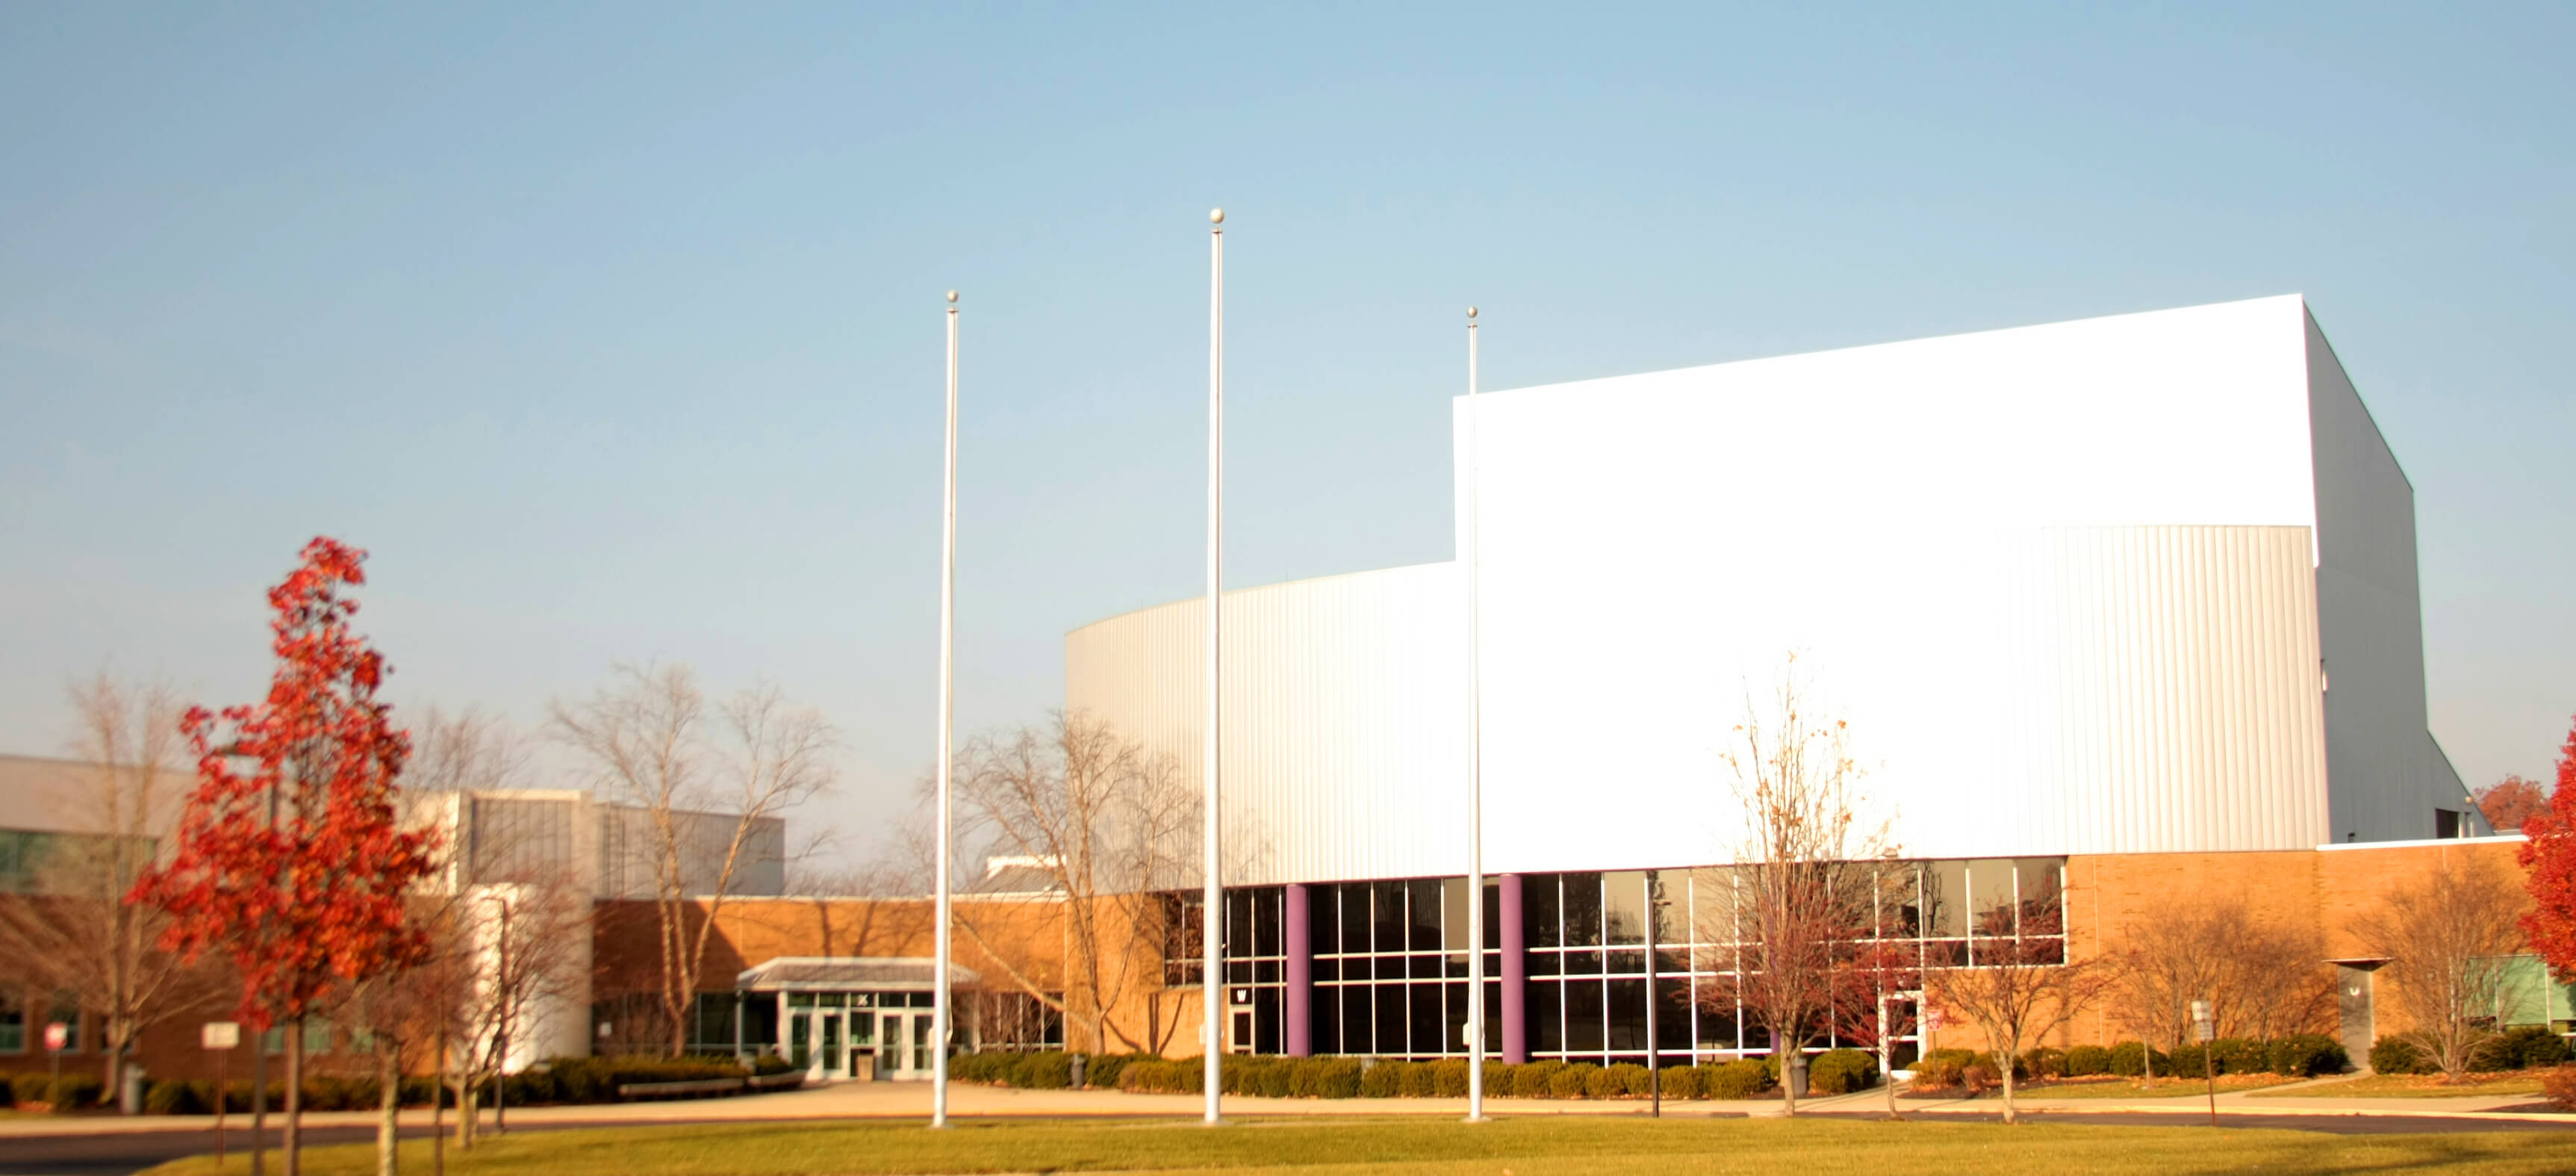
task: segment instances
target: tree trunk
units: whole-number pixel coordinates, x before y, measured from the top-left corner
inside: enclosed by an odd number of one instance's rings
[[[479,1125],[478,1092],[470,1074],[461,1082],[457,1140],[461,1147],[470,1150],[474,1144]]]
[[[1794,1117],[1798,1112],[1798,1097],[1795,1087],[1790,1064],[1792,1053],[1783,1051],[1776,1045],[1774,1055],[1780,1065],[1780,1080],[1784,1103],[1784,1115]]]
[[[431,1176],[444,1176],[444,1156],[445,1140],[443,1116],[445,1097],[445,1080],[448,1052],[444,1025],[438,1031],[435,1049],[435,1072],[430,1090],[431,1096],[431,1144],[433,1167]]]
[[[380,1085],[377,1176],[397,1176],[398,1166],[399,1106],[400,1080],[397,1048],[390,1037],[380,1035],[377,1040],[378,1077]]]
[[[300,1118],[302,1107],[301,1091],[305,1041],[304,1036],[305,1021],[300,1016],[287,1024],[286,1033],[287,1069],[285,1099],[285,1124],[282,1147],[284,1176],[300,1176]]]
[[[1999,1063],[2000,1074],[2004,1093],[2002,1117],[2005,1124],[2017,1124],[2013,1054],[2006,1052]]]

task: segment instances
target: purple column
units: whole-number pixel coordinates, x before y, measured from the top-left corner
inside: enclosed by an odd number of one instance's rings
[[[1522,877],[1516,873],[1499,876],[1500,969],[1501,975],[1500,1007],[1503,1060],[1514,1065],[1529,1062],[1525,1000],[1527,969]]]
[[[1303,1057],[1312,1056],[1310,914],[1308,886],[1289,883],[1286,887],[1283,935],[1285,957],[1285,1053],[1290,1056]]]

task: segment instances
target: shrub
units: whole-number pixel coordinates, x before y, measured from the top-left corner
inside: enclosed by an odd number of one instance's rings
[[[2567,1060],[2568,1050],[2565,1040],[2544,1026],[2525,1026],[2512,1029],[2490,1038],[2472,1052],[2470,1069],[2480,1071],[2498,1071],[2555,1066]]]
[[[1028,1089],[1056,1090],[1069,1088],[1072,1084],[1070,1055],[1061,1051],[1042,1051],[1025,1054],[1009,1069],[1006,1081],[1013,1086]]]
[[[1768,1069],[1760,1060],[1744,1059],[1698,1067],[1700,1084],[1706,1098],[1735,1100],[1750,1099],[1760,1096],[1773,1085]]]
[[[1512,1067],[1507,1063],[1497,1060],[1489,1059],[1484,1064],[1483,1079],[1484,1091],[1488,1097],[1508,1095],[1510,1087],[1510,1075]]]
[[[1295,1059],[1280,1057],[1247,1058],[1243,1070],[1243,1077],[1238,1087],[1240,1093],[1261,1097],[1280,1098],[1288,1097],[1291,1090],[1292,1065]]]
[[[1809,1083],[1810,1093],[1829,1095],[1850,1093],[1866,1088],[1875,1082],[1876,1064],[1874,1055],[1856,1049],[1838,1048],[1819,1055],[1810,1062]]]
[[[1153,1055],[1138,1053],[1106,1054],[1090,1057],[1085,1065],[1085,1087],[1098,1089],[1118,1089],[1121,1074],[1126,1067],[1142,1060],[1153,1060]]]
[[[1400,1073],[1398,1081],[1402,1095],[1406,1097],[1433,1097],[1437,1091],[1435,1068],[1436,1062],[1408,1062]]]
[[[1616,1063],[1609,1066],[1595,1069],[1586,1074],[1584,1096],[1591,1099],[1616,1099],[1625,1097],[1630,1093],[1629,1071],[1633,1070],[1642,1078],[1644,1068],[1624,1063]]]
[[[1665,1067],[1660,1072],[1661,1089],[1664,1097],[1674,1099],[1694,1099],[1703,1097],[1702,1068],[1696,1065]]]
[[[193,1115],[205,1113],[206,1107],[199,1099],[196,1084],[182,1080],[156,1080],[146,1082],[143,1099],[143,1108],[146,1113],[156,1115]]]
[[[2194,1043],[2179,1045],[2164,1063],[2160,1063],[2157,1069],[2160,1075],[2182,1078],[2198,1078],[2204,1074],[2204,1061],[2207,1051],[2204,1046]]]
[[[1358,1059],[1343,1057],[1313,1057],[1297,1060],[1291,1070],[1291,1093],[1298,1096],[1339,1099],[1359,1097],[1361,1093],[1362,1065]]]
[[[1433,1062],[1426,1067],[1432,1093],[1439,1097],[1464,1097],[1467,1093],[1469,1070],[1468,1062],[1463,1059],[1447,1058]]]
[[[1555,1071],[1563,1068],[1563,1062],[1550,1060],[1526,1063],[1511,1067],[1508,1083],[1509,1092],[1513,1097],[1532,1098],[1553,1098],[1552,1083]]]
[[[1401,1095],[1402,1069],[1410,1064],[1398,1061],[1379,1061],[1364,1064],[1361,1080],[1360,1097],[1384,1099]]]
[[[2384,1037],[2374,1044],[2369,1055],[2369,1067],[2375,1074],[2421,1074],[2438,1072],[2431,1059],[2413,1043],[2397,1037]]]
[[[48,1102],[51,1079],[43,1070],[17,1073],[9,1079],[13,1105]]]
[[[2227,1038],[2212,1042],[2209,1047],[2217,1073],[2233,1075],[2265,1072],[2270,1070],[2271,1058],[2270,1044],[2261,1040],[2242,1038]]]
[[[50,1083],[50,1090],[45,1101],[50,1102],[53,1113],[62,1114],[97,1105],[105,1092],[105,1082],[99,1075],[67,1073]]]
[[[2543,1097],[2563,1111],[2576,1111],[2576,1066],[2562,1066],[2554,1067],[2543,1073],[2540,1079]]]
[[[2280,1039],[2271,1043],[2269,1050],[2269,1068],[2273,1073],[2299,1077],[2310,1077],[2341,1072],[2348,1064],[2348,1058],[2343,1046],[2336,1038],[2321,1034],[2304,1034]]]
[[[2107,1048],[2096,1045],[2080,1045],[2067,1050],[2063,1059],[2063,1072],[2066,1076],[2075,1077],[2102,1075],[2110,1073],[2111,1053]]]
[[[2166,1055],[2154,1052],[2141,1042],[2130,1041],[2117,1044],[2110,1049],[2110,1073],[2124,1077],[2141,1077],[2144,1073],[2147,1062],[2151,1059],[2156,1073],[2165,1074],[2171,1071],[2171,1059]]]
[[[1120,1071],[1119,1088],[1133,1091],[1163,1093],[1200,1093],[1203,1088],[1203,1067],[1197,1059],[1181,1060],[1146,1059],[1129,1063]]]
[[[1962,1087],[1972,1094],[1999,1086],[2001,1081],[2001,1071],[1996,1059],[1988,1055],[1980,1054],[1964,1063],[1960,1076]]]
[[[1952,1048],[1935,1050],[1917,1059],[1911,1071],[1914,1076],[1911,1084],[1915,1089],[1938,1090],[1964,1085],[1966,1067],[1981,1057],[1976,1051]]]
[[[1589,1089],[1591,1076],[1601,1068],[1589,1063],[1570,1063],[1551,1075],[1549,1089],[1551,1097],[1562,1099],[1584,1099]]]
[[[782,1057],[769,1053],[761,1053],[754,1057],[752,1065],[753,1074],[760,1076],[767,1076],[790,1072],[796,1069]],[[955,1063],[964,1059],[952,1059],[952,1077]]]

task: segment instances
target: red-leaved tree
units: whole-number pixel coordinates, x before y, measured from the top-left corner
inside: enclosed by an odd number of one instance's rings
[[[358,605],[346,592],[364,584],[363,551],[317,537],[301,552],[302,564],[269,594],[277,664],[266,700],[216,713],[191,707],[181,729],[197,757],[197,787],[182,817],[173,858],[141,879],[127,901],[156,903],[172,916],[164,943],[192,959],[213,951],[226,955],[243,978],[238,1017],[256,1032],[283,1024],[287,1037],[285,1172],[299,1172],[303,1022],[351,983],[417,962],[427,948],[420,931],[405,919],[405,892],[432,868],[430,834],[402,830],[394,808],[395,784],[409,751],[407,735],[391,728],[376,692],[390,667],[348,627]]]
[[[2502,834],[2521,832],[2528,822],[2547,813],[2549,809],[2549,796],[2536,781],[2528,780],[2516,774],[2509,774],[2497,783],[2475,793],[2474,798],[2480,811],[2495,832]]]
[[[2576,721],[2572,723],[2557,766],[2556,782],[2545,812],[2526,823],[2523,830],[2529,837],[2517,856],[2526,873],[2526,884],[2536,906],[2521,917],[2521,926],[2533,950],[2545,959],[2560,982],[2576,982]]]

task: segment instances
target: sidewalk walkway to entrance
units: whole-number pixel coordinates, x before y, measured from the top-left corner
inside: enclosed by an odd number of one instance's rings
[[[727,1098],[512,1108],[506,1113],[511,1124],[593,1124],[773,1120],[928,1119],[931,1088],[921,1082],[843,1082],[794,1091]],[[951,1088],[951,1114],[960,1117],[1197,1117],[1203,1106],[1198,1096],[1079,1090],[1039,1091],[959,1084]],[[2564,1121],[2572,1117],[2518,1110],[2534,1103],[2529,1096],[2439,1099],[2371,1099],[2276,1095],[2257,1099],[2242,1092],[2217,1096],[2221,1115],[2352,1115]],[[1282,1099],[1228,1096],[1228,1113],[1250,1116],[1464,1115],[1464,1098]],[[206,1129],[213,1124],[210,1116],[0,1117],[0,1137]],[[2021,1100],[2026,1112],[2051,1116],[2112,1113],[2207,1116],[2209,1107],[2201,1098]],[[1645,1115],[1644,1101],[1492,1099],[1487,1108],[1496,1115]],[[1667,1101],[1662,1110],[1667,1117],[1694,1118],[1779,1115],[1777,1099],[1730,1101]],[[1905,1115],[1994,1115],[2001,1102],[1992,1099],[1900,1100]],[[1884,1108],[1884,1093],[1875,1091],[1801,1101],[1801,1110],[1858,1115]],[[376,1122],[373,1112],[327,1112],[304,1116],[311,1125],[364,1126]],[[401,1115],[406,1126],[427,1124],[427,1109],[411,1109]],[[248,1115],[233,1115],[229,1121],[236,1128],[248,1127]]]

